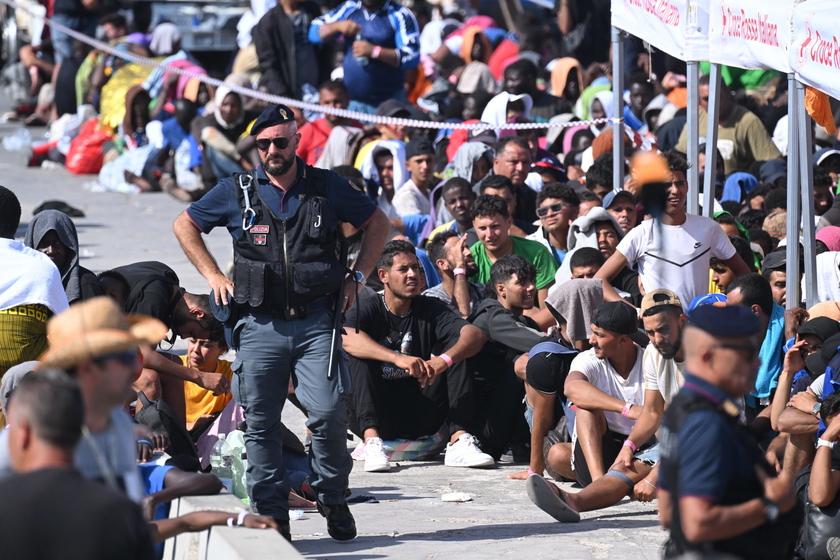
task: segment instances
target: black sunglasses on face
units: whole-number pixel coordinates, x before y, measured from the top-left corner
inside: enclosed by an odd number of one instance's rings
[[[537,215],[540,219],[548,216],[550,211],[553,214],[560,213],[565,207],[570,205],[567,203],[560,202],[549,205],[550,206],[538,207],[536,210]]]
[[[268,151],[272,143],[274,146],[281,150],[283,150],[287,148],[289,144],[289,138],[283,137],[276,137],[271,139],[264,138],[256,140],[256,145],[260,151]]]

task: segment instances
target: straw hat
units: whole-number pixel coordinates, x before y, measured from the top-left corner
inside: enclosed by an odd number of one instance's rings
[[[51,367],[62,369],[69,369],[81,363],[107,354],[121,352],[135,348],[140,344],[157,345],[169,330],[162,322],[151,317],[139,316],[125,317],[111,297],[101,296],[75,304],[64,312],[50,319],[47,325],[47,335],[50,342],[50,349],[39,358],[40,364],[39,369]]]

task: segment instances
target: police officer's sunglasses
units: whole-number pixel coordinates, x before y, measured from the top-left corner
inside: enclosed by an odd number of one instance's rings
[[[289,146],[290,139],[285,137],[276,137],[271,139],[264,138],[256,140],[256,144],[259,150],[264,152],[269,150],[271,144],[274,144],[274,146],[281,150],[285,149]]]

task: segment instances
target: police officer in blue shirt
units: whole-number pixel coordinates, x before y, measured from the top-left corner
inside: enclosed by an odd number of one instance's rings
[[[749,309],[739,306],[716,307],[708,305],[691,309],[683,340],[686,356],[685,384],[667,409],[660,435],[662,459],[659,480],[660,520],[670,531],[670,539],[666,545],[665,558],[687,558],[686,553],[699,553],[702,558],[787,559],[792,557],[801,517],[790,477],[784,472],[777,475],[770,467],[758,445],[740,421],[743,396],[753,390],[759,365],[759,320]]]
[[[345,394],[350,388],[347,367],[339,358],[338,375],[328,376],[334,314],[352,306],[358,285],[373,269],[388,232],[389,220],[361,190],[329,171],[308,167],[295,153],[300,138],[291,108],[281,105],[267,107],[251,127],[262,162],[254,171],[221,180],[212,190],[178,217],[173,228],[185,253],[210,285],[217,305],[231,305],[232,346],[237,350],[232,387],[233,396],[244,410],[247,426],[245,441],[249,461],[248,488],[255,511],[276,518],[284,536],[290,540],[288,517],[289,484],[283,467],[281,414],[292,372],[296,395],[309,413],[307,424],[312,433],[312,487],[317,494],[318,510],[327,518],[328,532],[336,540],[354,539],[357,528],[344,498],[352,463],[346,448],[347,419]],[[365,231],[363,243],[342,295],[336,292],[348,272],[336,255],[338,222],[346,222]],[[233,240],[234,256],[233,279],[225,277],[200,236],[221,225],[227,228]],[[334,310],[336,301],[344,301],[340,309]]]

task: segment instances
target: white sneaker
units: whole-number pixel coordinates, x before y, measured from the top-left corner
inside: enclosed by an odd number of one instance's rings
[[[363,455],[365,461],[364,470],[367,472],[380,472],[389,471],[391,467],[389,459],[383,449],[383,443],[380,437],[373,437],[366,440]]]
[[[489,455],[481,451],[476,444],[473,436],[467,433],[460,436],[456,442],[447,444],[444,462],[445,466],[462,467],[483,467],[492,466],[494,462],[493,458]]]

